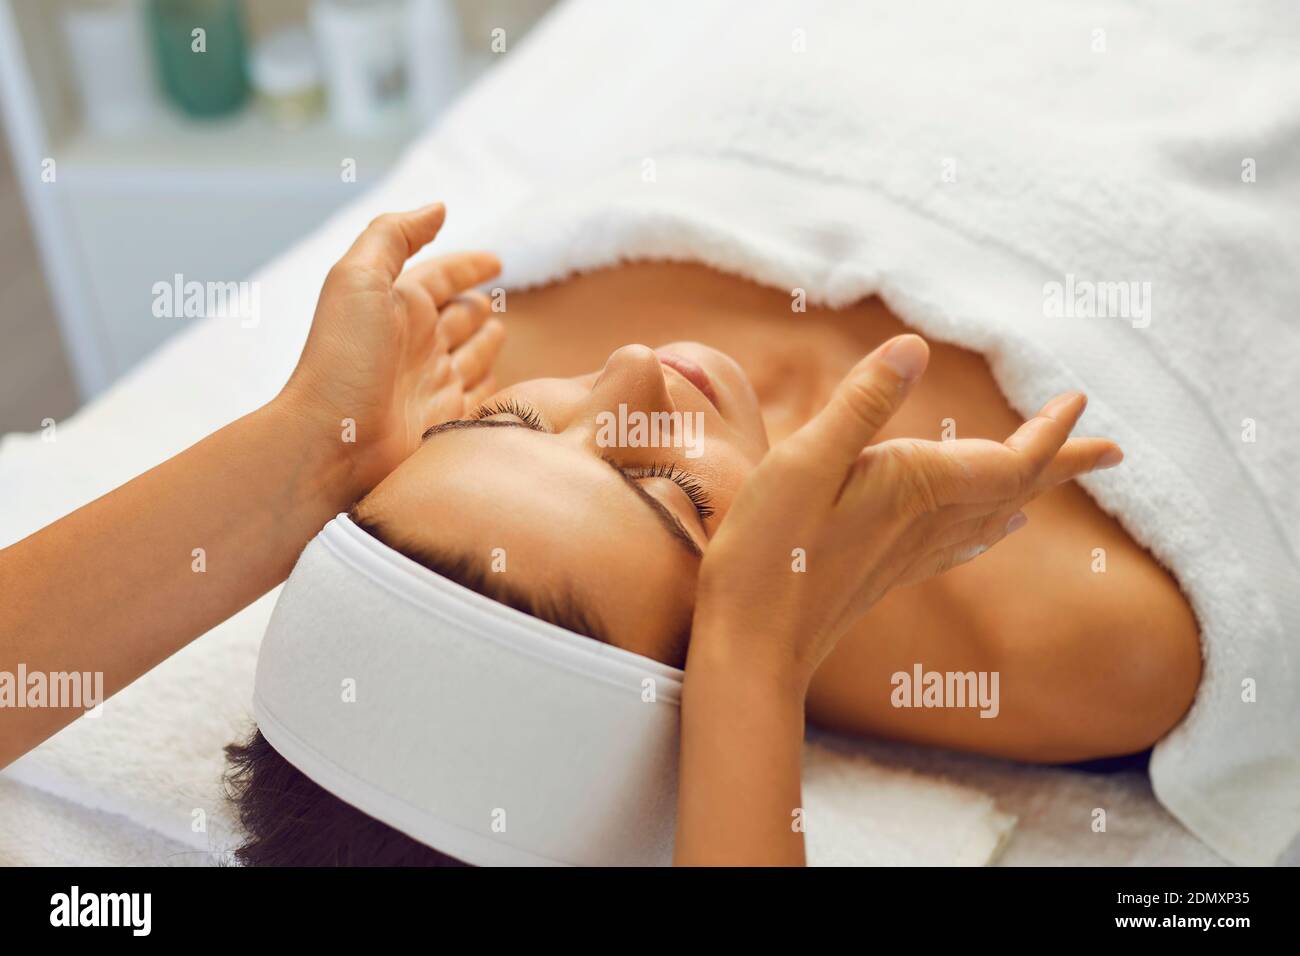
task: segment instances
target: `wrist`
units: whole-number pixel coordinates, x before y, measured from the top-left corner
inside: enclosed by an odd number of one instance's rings
[[[323,512],[328,511],[329,517],[346,510],[369,490],[359,479],[353,452],[355,445],[347,443],[342,422],[327,422],[312,414],[290,396],[282,392],[252,415],[273,435],[276,449],[292,456],[296,463],[296,492]]]
[[[698,582],[687,667],[724,669],[742,679],[764,682],[777,692],[805,695],[817,665],[810,653],[814,644],[802,630],[804,623],[795,615],[773,606],[770,592],[738,579],[734,566],[720,571],[706,557]]]
[[[730,684],[752,687],[755,691],[771,698],[804,701],[814,669],[800,659],[794,648],[795,643],[780,627],[772,625],[757,627],[715,613],[695,614],[686,667],[688,677],[722,677]]]

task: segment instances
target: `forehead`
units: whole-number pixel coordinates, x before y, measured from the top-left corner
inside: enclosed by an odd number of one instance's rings
[[[654,658],[665,641],[688,629],[693,606],[697,565],[611,467],[587,451],[523,428],[499,427],[451,430],[432,438],[370,494],[370,502],[387,523],[415,542],[426,542],[466,556],[508,579],[512,586],[536,597],[570,595],[603,625],[614,643]]]

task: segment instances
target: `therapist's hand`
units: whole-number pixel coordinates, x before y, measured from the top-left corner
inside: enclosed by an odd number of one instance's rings
[[[415,450],[426,428],[465,414],[496,389],[490,372],[506,335],[500,321],[490,317],[490,302],[483,293],[469,290],[499,274],[499,261],[489,252],[460,252],[428,260],[403,271],[407,260],[436,236],[445,220],[445,207],[439,203],[409,212],[384,214],[373,221],[327,275],[300,363],[276,402],[325,441],[336,445],[353,495],[363,495]]]
[[[498,262],[486,252],[445,256],[402,272],[407,259],[436,235],[445,215],[441,205],[376,220],[330,272],[298,367],[278,397],[126,483],[0,552],[0,671],[60,672],[76,661],[77,669],[103,676],[102,689],[110,696],[286,579],[309,539],[414,450],[426,426],[465,413],[466,404],[493,390],[489,372],[504,335],[482,295],[461,295],[498,272]],[[82,714],[83,707],[0,708],[0,769]],[[346,418],[354,423],[355,441],[350,441]]]
[[[828,405],[804,427],[773,448],[746,481],[707,550],[701,570],[687,675],[700,659],[719,655],[730,662],[746,661],[792,677],[794,686],[804,687],[847,627],[892,587],[923,580],[976,557],[1025,522],[1021,507],[1044,491],[1093,469],[1118,464],[1123,455],[1114,443],[1103,439],[1068,437],[1087,403],[1081,392],[1058,395],[1004,442],[971,439],[939,442],[899,439],[868,445],[906,398],[928,363],[928,346],[915,334],[893,338],[860,362],[838,387]],[[794,571],[792,551],[803,548],[807,570]]]

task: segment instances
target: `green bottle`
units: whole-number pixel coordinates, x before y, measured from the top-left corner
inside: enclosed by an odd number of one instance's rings
[[[169,98],[191,117],[212,117],[229,113],[239,108],[247,98],[249,90],[246,69],[246,57],[239,0],[149,0],[149,18],[162,84]]]

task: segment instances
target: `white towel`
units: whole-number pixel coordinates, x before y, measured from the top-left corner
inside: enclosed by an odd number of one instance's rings
[[[390,178],[261,273],[264,322],[252,330],[219,319],[202,321],[59,430],[56,443],[13,435],[0,444],[0,492],[24,507],[0,512],[0,542],[13,541],[120,483],[275,394],[297,358],[324,270],[375,212],[446,198],[451,214],[439,248],[485,245],[502,252],[510,284],[528,284],[636,256],[693,259],[836,306],[875,292],[925,334],[986,352],[1009,400],[1026,413],[1057,389],[1085,386],[1093,398],[1085,428],[1117,438],[1129,454],[1126,467],[1089,481],[1088,490],[1177,574],[1202,619],[1207,677],[1192,715],[1157,751],[1152,774],[1164,803],[1221,853],[1242,863],[1272,860],[1297,827],[1296,588],[1300,511],[1286,479],[1297,474],[1295,411],[1285,392],[1297,369],[1297,338],[1285,323],[1296,296],[1295,165],[1299,85],[1295,16],[1284,3],[1230,9],[1019,2],[990,15],[961,4],[607,5],[588,1],[566,4],[411,150]],[[253,657],[270,605],[260,601],[108,702],[101,721],[80,721],[13,767],[9,775],[152,826],[193,846],[195,810],[205,810],[202,845],[224,848],[233,837],[215,789],[221,749],[247,718]],[[954,848],[929,811],[909,814],[878,760],[854,757],[842,800],[825,800],[849,820],[898,819],[909,861],[962,861],[969,847],[1003,841],[1009,820],[969,787],[952,793],[968,826]],[[1046,321],[1042,286],[1071,274],[1087,279],[1152,281],[1154,314],[1146,330],[1115,320]],[[996,793],[1014,776],[1046,801],[1066,771],[1000,770],[965,778]],[[1088,859],[1088,827],[1062,812],[1053,837],[1083,833],[1070,859]],[[920,789],[941,788],[931,754],[916,750]],[[1243,675],[1259,680],[1259,703],[1239,703]],[[1133,853],[1131,861],[1197,860],[1196,854]],[[1258,442],[1238,441],[1243,417],[1258,422]],[[1146,808],[1147,829],[1167,833],[1167,818]],[[856,844],[860,857],[877,852],[870,828]],[[1244,158],[1255,159],[1258,182],[1240,182]]]
[[[213,861],[212,855],[164,838],[152,828],[142,827],[119,815],[92,810],[80,803],[66,801],[38,789],[0,778],[0,866],[174,866],[207,865]]]
[[[1082,430],[1115,437],[1128,453],[1125,468],[1085,478],[1084,488],[1177,576],[1202,624],[1204,681],[1189,717],[1156,748],[1151,771],[1156,794],[1175,815],[1220,853],[1241,864],[1273,862],[1300,831],[1300,501],[1300,421],[1293,392],[1300,375],[1300,270],[1300,17],[1293,4],[1072,3],[1020,0],[991,11],[968,3],[574,4],[489,83],[475,107],[491,104],[491,123],[459,110],[443,133],[534,177],[534,197],[483,236],[503,237],[509,282],[526,285],[638,257],[696,260],[836,306],[877,292],[911,327],[984,353],[1013,406],[1028,415],[1057,390],[1085,387],[1092,399]],[[1143,304],[1119,317],[1055,316],[1048,293],[1133,282]],[[580,71],[555,68],[560,50],[585,50]],[[562,101],[582,122],[557,124],[545,104]],[[549,67],[556,72],[548,83],[521,84]]]

